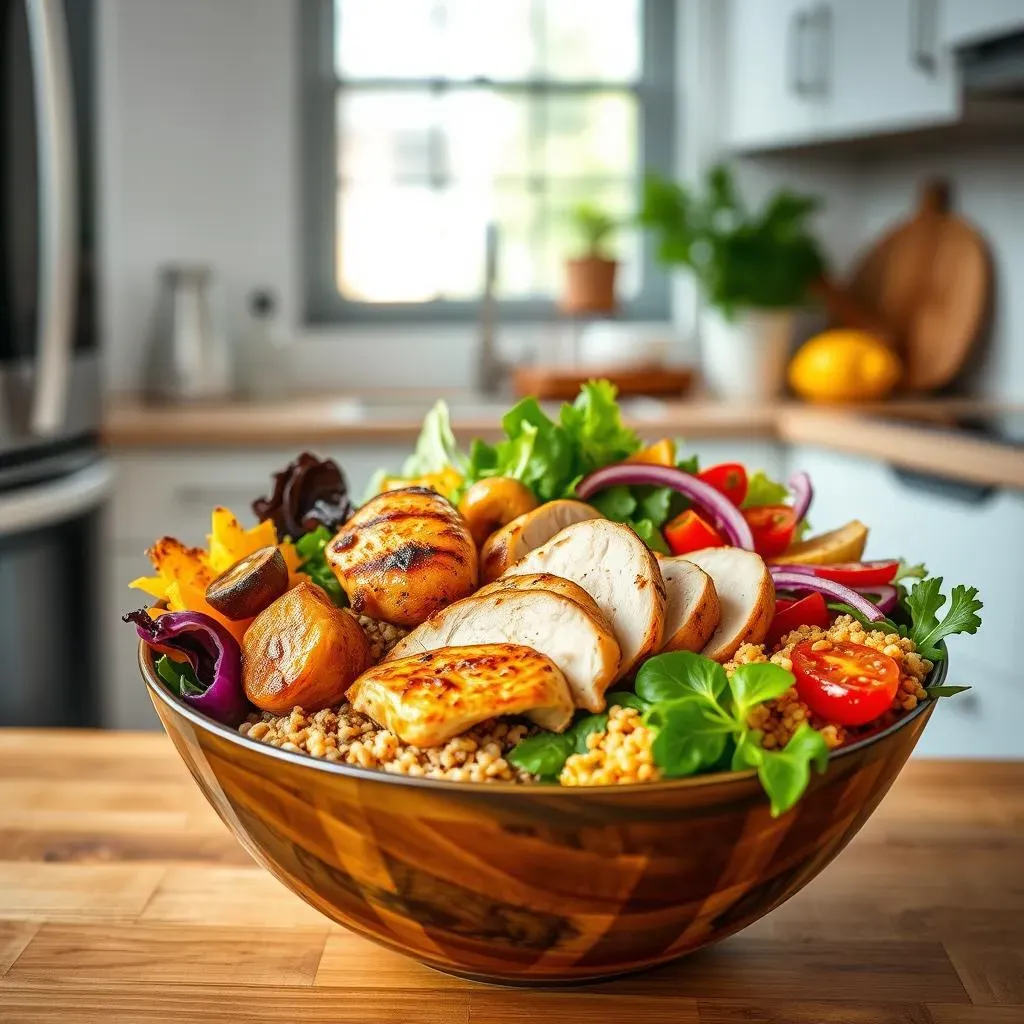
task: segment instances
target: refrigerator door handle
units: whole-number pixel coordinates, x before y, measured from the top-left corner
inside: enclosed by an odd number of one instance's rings
[[[78,209],[76,173],[77,160],[69,48],[63,0],[26,0],[27,18],[37,116],[37,155],[39,174],[39,219],[40,227],[37,359],[30,425],[32,433],[45,437],[61,430],[65,417],[71,360],[78,256],[76,232]]]
[[[0,495],[0,538],[68,521],[97,507],[111,492],[114,479],[113,463],[102,459],[71,475],[30,488],[25,488]]]

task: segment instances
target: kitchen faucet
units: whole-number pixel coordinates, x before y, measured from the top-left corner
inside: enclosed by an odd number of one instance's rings
[[[481,394],[494,394],[499,391],[506,374],[507,367],[497,353],[496,338],[497,303],[495,295],[499,242],[498,227],[493,223],[488,223],[486,230],[484,280],[480,304],[477,349],[475,355],[475,389]]]

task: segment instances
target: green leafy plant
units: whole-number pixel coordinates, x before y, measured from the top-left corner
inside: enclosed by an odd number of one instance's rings
[[[706,301],[730,318],[741,308],[789,308],[805,302],[810,283],[824,270],[824,258],[807,222],[819,206],[817,199],[781,189],[758,211],[750,210],[739,195],[729,168],[720,164],[709,171],[701,193],[653,174],[645,182],[639,222],[657,237],[657,256],[664,264],[685,266],[693,273]]]
[[[321,524],[317,529],[306,534],[295,543],[296,550],[302,561],[298,570],[324,589],[333,602],[341,608],[348,604],[345,593],[326,560],[325,553],[326,546],[333,538],[334,534]]]
[[[576,205],[570,212],[570,220],[583,245],[583,254],[585,258],[609,258],[605,244],[618,227],[618,222],[604,210],[592,203],[583,202]]]

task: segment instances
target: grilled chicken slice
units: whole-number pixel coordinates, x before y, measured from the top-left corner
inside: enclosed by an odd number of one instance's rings
[[[346,693],[351,705],[397,735],[402,741],[420,747],[438,746],[485,720],[504,715],[525,715],[543,728],[560,733],[571,723],[574,707],[564,675],[550,659],[528,647],[500,643],[443,648],[379,664],[359,677]]]
[[[610,623],[590,594],[577,584],[567,579],[548,573],[534,573],[514,576],[506,576],[483,586],[477,590],[473,596],[478,597],[509,590],[546,590],[565,597],[579,604],[611,633],[614,633]]]
[[[694,563],[712,578],[721,608],[719,624],[701,653],[715,661],[724,662],[729,660],[743,643],[757,644],[763,642],[772,621],[775,605],[775,588],[769,571],[763,559],[756,553],[733,547],[720,547],[699,550],[685,555],[686,559]]]
[[[481,578],[484,582],[492,581],[500,576],[512,565],[532,550],[543,544],[564,528],[577,522],[603,518],[596,508],[583,502],[565,499],[549,502],[532,511],[523,514],[492,534],[484,544],[480,552]]]
[[[575,705],[596,712],[605,708],[604,692],[617,675],[621,650],[603,615],[595,614],[583,603],[551,590],[505,587],[465,599],[440,611],[400,641],[385,660],[391,660],[446,647],[500,643],[527,646],[548,657],[561,670],[569,685]]]
[[[477,549],[462,517],[444,498],[428,488],[412,487],[380,494],[363,506],[345,525],[326,548],[326,558],[356,612],[402,626],[417,626],[435,611],[471,593],[477,582]]]
[[[713,581],[702,569],[688,559],[676,556],[659,559],[659,564],[666,586],[667,598],[662,651],[679,651],[700,652],[707,644],[718,625],[720,616],[720,603]]]
[[[588,592],[611,623],[622,652],[619,675],[628,675],[644,659],[660,649],[663,635],[666,595],[664,580],[654,554],[630,527],[602,519],[598,519],[569,525],[546,543],[530,552],[507,571],[506,576],[545,572],[571,580]]]

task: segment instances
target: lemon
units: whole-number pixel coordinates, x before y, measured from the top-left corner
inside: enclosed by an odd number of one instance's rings
[[[851,329],[837,329],[826,331],[808,340],[797,352],[790,363],[788,377],[790,385],[802,397],[817,401],[859,401],[879,399],[888,395],[898,383],[902,374],[902,367],[895,353],[882,341],[867,332]]]

